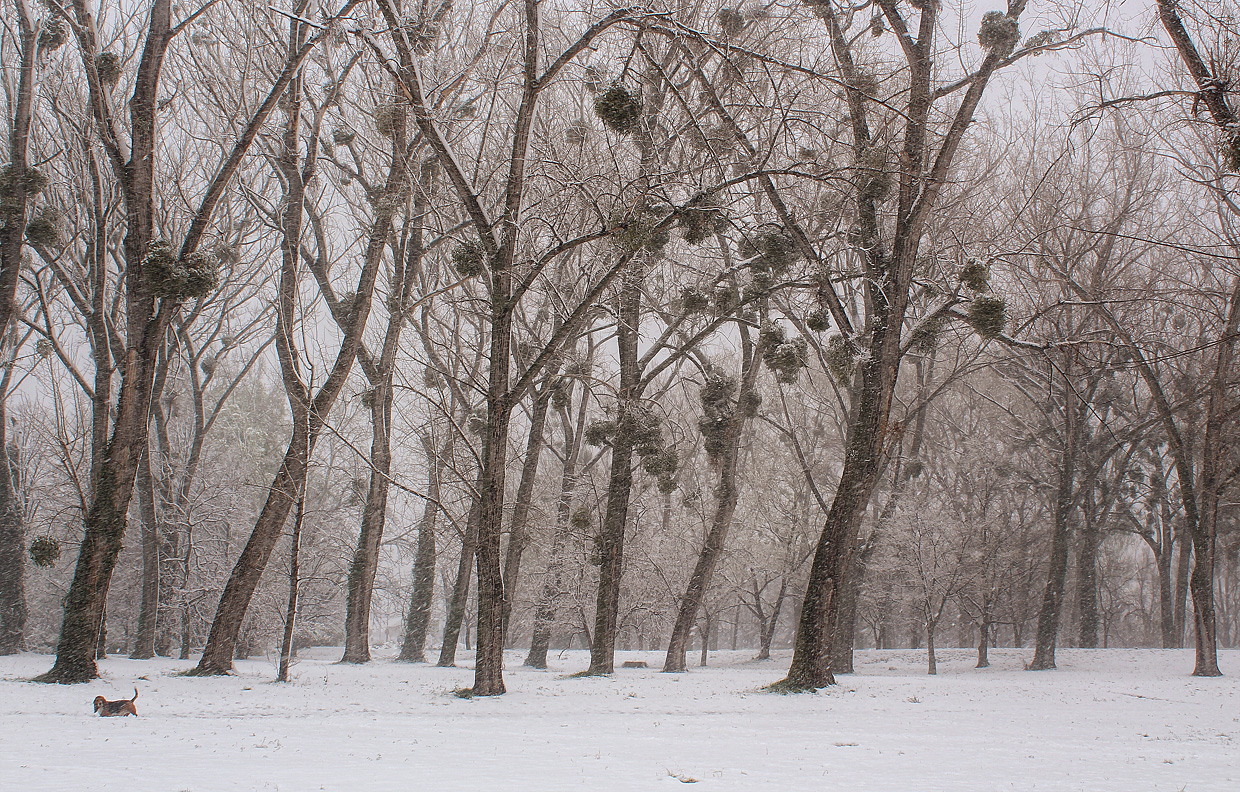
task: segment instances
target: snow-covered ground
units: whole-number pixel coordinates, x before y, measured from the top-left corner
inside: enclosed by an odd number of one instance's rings
[[[712,667],[678,675],[661,675],[659,653],[622,653],[620,658],[649,660],[651,669],[619,671],[614,678],[566,678],[587,664],[583,652],[554,657],[549,673],[522,669],[518,653],[509,654],[508,695],[492,699],[460,700],[449,691],[470,684],[472,671],[378,661],[363,667],[334,665],[338,650],[314,649],[302,655],[290,685],[273,684],[271,663],[241,662],[234,677],[207,679],[174,676],[190,662],[110,659],[102,663],[103,678],[85,686],[46,686],[23,681],[50,667],[51,657],[30,654],[0,659],[0,790],[222,791],[227,790],[515,790],[535,792],[675,789],[876,792],[1038,790],[1095,790],[1113,792],[1240,790],[1240,652],[1222,653],[1223,679],[1191,678],[1191,652],[1146,650],[1060,650],[1058,672],[1024,672],[1028,651],[997,650],[990,669],[974,671],[968,650],[942,650],[937,678],[924,675],[924,651],[866,651],[858,653],[858,673],[817,694],[781,696],[759,691],[782,676],[788,656],[758,664],[745,652],[712,654]],[[90,710],[93,697],[127,698],[137,686],[139,718],[96,718]]]

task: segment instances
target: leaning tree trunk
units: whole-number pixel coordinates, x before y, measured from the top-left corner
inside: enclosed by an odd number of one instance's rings
[[[715,491],[716,505],[710,528],[683,596],[665,657],[664,672],[683,672],[687,670],[686,653],[692,630],[712,581],[715,569],[722,554],[735,511],[739,493],[736,473],[741,449],[741,439],[749,420],[748,405],[753,404],[756,379],[761,366],[750,341],[748,330],[742,325],[740,329],[743,353],[743,364],[736,402],[728,405],[730,413],[724,432],[721,458],[713,460],[718,464],[718,483]],[[710,618],[706,615],[706,625],[709,630]]]
[[[364,663],[370,661],[369,636],[370,614],[382,535],[386,518],[390,484],[391,457],[392,373],[390,369],[381,373],[383,380],[373,385],[368,395],[371,405],[372,442],[371,446],[369,486],[362,517],[358,544],[350,568],[346,593],[345,646],[342,663]],[[394,318],[391,323],[399,325],[403,318]]]
[[[476,507],[471,510],[465,534],[462,538],[462,546],[455,583],[445,618],[445,627],[437,666],[454,668],[456,651],[467,606],[474,565],[477,539],[476,515],[477,511]]]
[[[310,456],[322,429],[349,376],[359,350],[370,310],[374,287],[390,234],[396,201],[377,201],[357,286],[343,322],[344,335],[330,372],[312,400],[301,379],[294,337],[301,233],[304,217],[305,175],[300,168],[300,142],[301,72],[288,86],[288,114],[278,166],[284,178],[287,193],[282,218],[282,268],[279,298],[276,345],[283,379],[293,414],[293,429],[287,450],[245,548],[238,559],[222,593],[202,657],[192,673],[196,675],[224,675],[231,670],[235,647],[252,596],[297,499],[303,495]],[[393,151],[384,194],[399,195],[405,181],[404,135],[399,131],[392,143]],[[304,22],[293,20],[290,51],[300,49],[307,31]]]
[[[360,663],[369,661],[369,621],[382,536],[386,519],[390,487],[392,410],[393,402],[393,373],[402,330],[405,324],[416,274],[420,272],[423,241],[422,221],[427,205],[425,184],[417,190],[407,256],[397,255],[390,286],[388,309],[388,324],[378,362],[364,364],[363,369],[371,386],[368,396],[370,402],[372,433],[370,481],[362,518],[358,544],[350,569],[346,602],[346,638],[343,662]],[[405,157],[399,138],[394,147],[393,168],[397,168],[396,159]]]
[[[292,655],[299,591],[299,563],[300,541],[304,511],[304,496],[298,500],[290,544],[289,593],[287,603],[277,678],[277,682],[288,682]]]
[[[436,525],[440,507],[440,482],[449,452],[449,446],[430,460],[427,494],[423,515],[419,523],[417,546],[412,578],[412,590],[401,651],[397,659],[404,662],[426,662],[424,649],[429,626],[435,579],[436,555]],[[433,452],[433,447],[429,438],[424,446]]]
[[[594,631],[591,637],[591,659],[587,673],[598,675],[613,673],[623,555],[623,547],[633,480],[633,463],[634,449],[631,431],[616,431],[611,449],[611,465],[605,514],[598,541],[599,577]],[[640,396],[639,387],[638,346],[641,309],[642,264],[638,259],[624,273],[619,299],[617,337],[619,360],[618,423],[622,426],[628,422]]]

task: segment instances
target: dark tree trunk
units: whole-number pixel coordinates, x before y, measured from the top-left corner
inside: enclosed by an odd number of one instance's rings
[[[617,431],[611,447],[611,463],[605,512],[598,539],[599,577],[594,630],[592,635],[589,674],[602,675],[613,673],[621,580],[623,568],[623,550],[633,479],[633,460],[634,452],[631,432]],[[624,272],[617,310],[617,339],[619,362],[619,380],[617,422],[623,425],[634,411],[640,397],[638,348],[643,276],[640,262],[636,261]]]
[[[434,591],[436,560],[436,524],[439,511],[440,485],[442,473],[450,450],[450,445],[438,454],[432,454],[427,492],[428,497],[419,526],[418,539],[412,579],[412,591],[402,647],[398,660],[405,662],[426,662],[424,650],[430,622],[431,608]],[[425,445],[429,451],[434,449],[429,437]]]
[[[522,555],[528,543],[528,523],[540,459],[545,443],[545,426],[551,398],[551,389],[557,372],[554,368],[549,371],[542,388],[535,394],[530,427],[522,470],[509,531],[509,538],[503,570],[503,584],[505,596],[503,612],[503,626],[504,646],[508,644],[511,613],[516,597]]]
[[[937,662],[935,642],[937,623],[933,621],[929,621],[925,624],[928,665],[927,675],[937,675]]]
[[[1065,587],[1069,552],[1069,523],[1074,504],[1078,444],[1080,439],[1082,423],[1089,405],[1078,397],[1076,389],[1065,374],[1064,391],[1064,442],[1059,469],[1059,478],[1052,518],[1052,539],[1047,582],[1039,615],[1034,658],[1029,667],[1030,671],[1055,669],[1055,652]]]
[[[741,450],[741,439],[750,418],[744,406],[752,403],[760,361],[751,344],[748,329],[741,324],[743,364],[736,402],[728,405],[731,411],[725,430],[723,452],[719,458],[713,459],[718,471],[718,482],[715,490],[716,504],[710,527],[683,596],[665,657],[664,672],[682,672],[687,670],[686,653],[692,627],[696,621],[713,578],[714,571],[723,552],[737,504],[739,490],[736,473]]]
[[[440,654],[437,665],[441,667],[454,667],[457,645],[460,637],[461,627],[467,607],[473,570],[476,544],[476,508],[471,510],[467,531],[462,541],[462,546],[454,588],[447,610]]]
[[[992,628],[988,616],[983,616],[980,626],[980,635],[977,647],[977,659],[976,668],[987,668],[990,666],[988,652],[991,639],[991,632]]]
[[[10,182],[0,186],[4,193],[0,197],[0,333],[5,359],[14,361],[17,349],[9,349],[21,264],[29,196],[24,188],[28,165],[27,159],[34,90],[33,86],[38,29],[27,4],[17,3],[16,11],[20,57],[16,72],[16,94],[10,96],[14,108],[6,169]],[[26,549],[24,525],[16,494],[9,449],[7,402],[12,368],[6,365],[0,388],[0,655],[14,654],[24,649],[27,612],[24,585]]]
[[[81,683],[97,677],[95,657],[103,622],[104,604],[116,560],[119,555],[139,461],[147,442],[147,427],[156,356],[163,341],[169,310],[156,310],[141,266],[151,240],[154,211],[153,196],[156,100],[163,57],[170,39],[171,0],[155,0],[151,7],[147,35],[129,105],[132,124],[131,157],[128,162],[121,161],[119,152],[110,152],[125,204],[128,225],[124,242],[127,351],[120,364],[121,384],[110,438],[99,466],[85,520],[85,530],[72,583],[64,600],[64,613],[55,665],[37,681],[56,683]],[[84,58],[92,59],[97,51],[93,29],[84,26],[79,37]],[[104,99],[96,77],[92,77],[92,105],[97,117],[102,111]],[[74,5],[79,24],[84,24],[87,16],[85,4],[79,0]]]
[[[370,661],[369,638],[370,613],[382,535],[386,518],[391,464],[391,410],[392,404],[391,369],[379,375],[384,379],[379,383],[373,383],[370,391],[372,435],[369,486],[364,506],[358,543],[350,568],[346,592],[345,646],[342,663],[364,663]],[[403,314],[397,314],[392,324],[401,325]]]
[[[6,371],[0,384],[0,656],[21,652],[24,646],[27,611],[24,584],[26,547],[24,526],[15,487],[18,477],[16,451],[9,448],[6,396],[9,375]]]
[[[1091,519],[1087,519],[1079,537],[1077,564],[1077,580],[1079,623],[1079,638],[1078,643],[1081,648],[1098,648],[1099,614],[1097,568],[1097,557],[1101,537],[1101,533]]]
[[[149,451],[142,456],[136,480],[141,520],[142,574],[138,627],[133,647],[130,655],[131,659],[150,659],[155,656],[155,645],[158,622],[160,582],[160,550],[158,518],[155,505],[154,481],[151,470]]]

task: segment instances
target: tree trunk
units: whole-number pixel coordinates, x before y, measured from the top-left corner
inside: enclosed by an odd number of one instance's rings
[[[158,621],[160,578],[160,550],[158,517],[156,512],[153,476],[151,470],[149,449],[142,457],[136,481],[141,519],[142,575],[138,627],[130,659],[152,659],[155,655],[155,643]]]
[[[440,481],[451,448],[450,444],[438,454],[432,454],[427,492],[428,496],[419,525],[418,541],[412,579],[412,591],[402,647],[398,660],[405,662],[426,662],[424,650],[430,619],[435,579],[436,557],[436,524],[439,511]],[[433,450],[429,437],[424,446]]]
[[[24,187],[28,167],[27,158],[34,91],[33,86],[38,30],[27,3],[16,3],[20,60],[16,68],[15,94],[9,95],[14,108],[6,169],[10,183],[3,185],[3,194],[0,198],[0,339],[4,339],[4,357],[11,362],[16,358],[16,349],[8,349],[16,302],[16,290],[20,274],[29,197]],[[10,363],[5,369],[0,387],[0,655],[14,654],[24,649],[27,614],[24,584],[26,549],[25,532],[14,484],[14,473],[9,452],[7,401],[12,368]]]
[[[592,635],[589,674],[604,675],[613,673],[620,590],[623,567],[623,550],[633,479],[633,462],[634,450],[631,432],[616,431],[611,449],[611,464],[605,513],[598,540],[599,578],[594,629]],[[619,382],[617,416],[618,425],[628,421],[640,397],[639,388],[638,347],[643,275],[641,262],[636,259],[623,275],[617,313],[617,339],[619,363]]]
[[[293,428],[286,454],[272,482],[261,513],[221,595],[206,646],[193,675],[224,674],[231,670],[235,646],[250,600],[295,503],[303,495],[310,458],[319,435],[348,377],[362,342],[378,272],[390,236],[395,202],[377,202],[359,279],[344,323],[345,333],[330,372],[312,399],[300,373],[299,353],[295,345],[296,308],[298,295],[301,233],[304,221],[305,176],[300,169],[301,71],[288,87],[289,108],[278,166],[284,178],[287,193],[282,219],[282,265],[277,314],[277,352],[293,418]],[[396,135],[385,192],[394,196],[405,182],[404,135]],[[306,36],[306,24],[293,19],[289,51],[299,50]]]
[[[748,329],[742,325],[740,331],[742,342],[743,366],[735,403],[729,403],[730,415],[725,429],[723,453],[720,458],[712,459],[718,470],[718,483],[715,490],[716,504],[710,527],[683,596],[665,657],[664,672],[683,672],[687,670],[686,653],[691,631],[710,586],[716,566],[723,553],[738,499],[737,467],[741,450],[741,439],[749,420],[745,405],[752,403],[757,375],[760,369],[760,362],[750,341]]]
[[[1081,648],[1098,648],[1099,617],[1097,570],[1097,556],[1101,537],[1101,533],[1091,519],[1087,518],[1079,537],[1077,565],[1077,580],[1079,620],[1079,639],[1078,643]]]
[[[1048,577],[1038,622],[1035,654],[1029,670],[1049,670],[1055,668],[1055,652],[1068,564],[1069,546],[1069,520],[1073,509],[1078,443],[1085,411],[1089,406],[1080,399],[1065,372],[1064,379],[1065,416],[1064,439],[1057,490],[1052,519],[1052,538]]]
[[[1177,533],[1177,544],[1176,572],[1173,621],[1174,640],[1173,647],[1183,649],[1186,629],[1187,605],[1192,552],[1192,539],[1187,530],[1182,527]]]
[[[787,592],[787,576],[781,578],[779,591],[770,615],[766,620],[760,622],[760,648],[757,660],[770,660],[771,645],[778,626],[778,621]]]
[[[299,585],[299,548],[304,509],[304,496],[298,500],[291,539],[290,550],[289,591],[277,679],[276,682],[289,682],[288,674],[293,651],[293,641],[298,603]]]
[[[937,662],[935,646],[935,636],[937,623],[933,621],[927,621],[925,625],[928,662],[928,675],[937,675]]]
[[[583,382],[577,408],[577,419],[575,431],[567,409],[562,414],[565,442],[565,452],[559,492],[556,507],[556,519],[541,590],[536,609],[534,626],[530,647],[524,665],[539,669],[546,669],[552,629],[556,619],[557,600],[563,593],[564,558],[569,532],[573,500],[578,477],[578,469],[591,392],[588,382]],[[587,359],[587,367],[593,363],[593,351],[592,346]]]
[[[1175,631],[1174,606],[1172,591],[1171,568],[1173,550],[1165,546],[1156,558],[1156,566],[1158,575],[1160,619],[1160,629],[1163,648],[1175,648],[1177,644]]]
[[[528,524],[541,453],[545,445],[545,426],[551,398],[551,389],[557,371],[553,367],[548,373],[542,388],[535,394],[530,427],[522,470],[510,525],[508,545],[503,570],[503,585],[505,597],[503,611],[503,642],[506,647],[509,639],[509,627],[512,609],[516,595],[522,555],[528,542]]]
[[[454,667],[456,650],[467,606],[472,575],[476,542],[476,508],[471,511],[466,533],[463,539],[457,574],[452,596],[447,610],[444,633],[437,665],[441,667]]]
[[[9,447],[6,397],[9,376],[7,371],[0,386],[0,655],[16,654],[24,649],[27,610],[24,583],[26,548],[25,531],[16,491],[17,470],[15,454]]]
[[[373,384],[370,390],[372,435],[369,486],[363,510],[358,544],[351,564],[347,583],[345,628],[346,638],[342,663],[370,662],[369,637],[370,612],[381,541],[387,510],[391,463],[391,418],[392,396],[391,381],[392,371],[380,372],[383,381]],[[391,323],[398,325],[403,321],[403,314],[397,314]]]
[[[990,665],[988,655],[988,651],[991,638],[991,624],[988,616],[984,615],[980,625],[980,635],[977,647],[977,659],[976,668],[988,668]]]

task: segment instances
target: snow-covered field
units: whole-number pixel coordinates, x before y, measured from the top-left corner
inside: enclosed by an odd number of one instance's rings
[[[646,659],[653,668],[619,671],[614,678],[566,678],[587,664],[583,652],[554,657],[549,673],[522,669],[518,653],[509,655],[508,696],[464,701],[449,692],[470,683],[472,671],[378,661],[362,668],[333,664],[340,652],[318,648],[302,655],[290,685],[274,685],[269,662],[241,662],[232,678],[199,679],[174,676],[190,662],[108,659],[95,683],[64,688],[23,681],[50,667],[51,657],[30,654],[0,659],[0,790],[96,789],[215,792],[226,790],[519,790],[523,791],[680,789],[889,791],[1104,790],[1111,792],[1240,790],[1240,652],[1222,653],[1222,679],[1192,679],[1190,651],[1061,650],[1059,671],[1035,673],[1021,670],[1029,651],[996,650],[989,670],[974,670],[972,653],[964,650],[942,650],[938,678],[924,674],[924,651],[866,651],[858,653],[858,673],[817,694],[782,696],[760,692],[761,686],[781,678],[788,657],[755,664],[746,652],[712,654],[712,667],[678,675],[661,675],[659,653],[623,653],[619,659]],[[91,712],[92,697],[127,698],[137,686],[139,718],[96,719]]]

